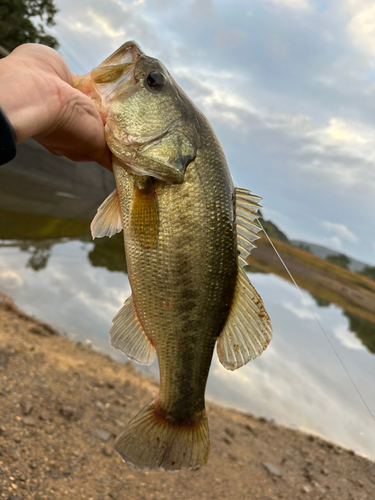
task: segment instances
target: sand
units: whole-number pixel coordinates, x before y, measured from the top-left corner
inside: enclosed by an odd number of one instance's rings
[[[322,439],[277,425],[264,419],[222,408],[212,403],[207,404],[211,441],[211,452],[208,464],[200,469],[174,472],[139,470],[123,462],[113,450],[114,439],[129,419],[154,398],[158,388],[156,382],[139,373],[129,364],[123,365],[85,346],[79,345],[60,335],[50,327],[19,311],[8,297],[0,296],[0,498],[16,500],[23,499],[147,500],[178,499],[248,499],[254,500],[289,499],[362,500],[375,498],[375,463]]]

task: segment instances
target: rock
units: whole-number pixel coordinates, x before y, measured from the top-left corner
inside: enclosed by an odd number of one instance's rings
[[[23,424],[30,426],[34,426],[36,423],[35,419],[33,417],[29,416],[26,416],[22,418],[22,419]]]
[[[98,409],[103,410],[105,409],[105,405],[100,401],[99,400],[95,402],[95,405]]]
[[[6,367],[9,361],[11,354],[10,352],[5,349],[1,348],[0,351],[0,369]]]
[[[322,468],[321,471],[322,474],[327,475],[329,474],[329,472],[327,468]]]
[[[224,430],[227,435],[233,439],[235,437],[235,433],[230,429],[229,428],[225,428]]]
[[[64,417],[69,419],[74,416],[75,412],[75,410],[71,405],[65,404],[61,406],[60,411],[60,412]]]
[[[116,384],[115,380],[107,380],[106,383],[108,387],[112,389],[115,388]]]
[[[304,485],[301,490],[304,493],[309,493],[311,492],[311,488],[308,486]]]
[[[282,477],[282,473],[281,472],[276,466],[272,464],[267,462],[263,462],[263,465],[268,472],[273,476],[278,477]]]
[[[255,435],[256,435],[256,432],[252,426],[248,424],[245,424],[244,427],[247,431]]]
[[[32,412],[33,406],[33,404],[29,401],[24,401],[26,402],[21,402],[21,407],[23,415],[28,415]]]
[[[113,447],[108,445],[106,446],[102,449],[102,452],[104,455],[109,457],[112,456],[113,452]]]
[[[32,326],[34,327],[29,328],[29,333],[32,333],[38,335],[44,335],[45,337],[45,334],[41,328],[37,326]]]
[[[101,429],[95,429],[95,434],[101,441],[106,442],[112,435],[113,434],[109,432]]]
[[[50,416],[48,412],[43,412],[39,415],[39,419],[44,421],[48,421],[50,420]]]

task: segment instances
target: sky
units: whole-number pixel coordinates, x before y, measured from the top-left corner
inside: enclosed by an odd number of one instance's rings
[[[324,245],[375,266],[375,4],[372,0],[198,0],[54,0],[58,10],[55,27],[49,30],[60,42],[60,51],[73,72],[86,74],[126,41],[135,39],[146,54],[161,60],[182,88],[209,119],[221,142],[236,184],[262,197],[264,217],[276,223],[290,238]]]

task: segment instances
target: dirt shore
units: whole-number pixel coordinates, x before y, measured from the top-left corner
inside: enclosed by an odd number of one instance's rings
[[[0,298],[0,498],[13,500],[28,499],[141,500],[186,499],[214,500],[235,499],[264,500],[281,499],[369,500],[375,498],[375,464],[349,451],[315,437],[275,425],[271,422],[208,404],[208,413],[211,435],[211,452],[208,464],[200,469],[169,473],[162,471],[142,471],[124,463],[113,450],[113,440],[127,421],[154,397],[157,391],[157,383],[135,371],[130,364],[122,365],[84,346],[76,344],[54,332],[52,328],[20,312],[5,296]]]

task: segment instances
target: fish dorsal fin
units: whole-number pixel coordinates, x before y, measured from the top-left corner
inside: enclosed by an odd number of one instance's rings
[[[123,227],[121,215],[120,203],[117,190],[116,188],[104,201],[99,207],[90,227],[93,239],[96,238],[100,238],[106,236],[110,237],[117,233],[122,231]]]
[[[132,296],[130,296],[125,302],[123,307],[119,311],[114,318],[112,327],[109,334],[110,338],[110,342],[113,347],[120,350],[129,358],[141,364],[151,365],[155,357],[155,350],[147,336],[138,318],[135,308]]]
[[[239,266],[232,306],[226,323],[223,330],[218,338],[217,347],[217,351],[219,359],[223,366],[229,370],[234,370],[242,366],[262,353],[268,345],[272,337],[272,329],[269,317],[265,309],[261,298],[249,280],[244,270]]]
[[[237,241],[239,253],[239,263],[241,267],[247,265],[246,259],[250,254],[251,250],[255,248],[254,241],[260,237],[256,235],[262,229],[254,222],[259,218],[258,211],[261,206],[257,203],[262,199],[259,197],[251,194],[251,192],[247,190],[239,188],[235,188],[236,202],[236,215],[237,237]]]

